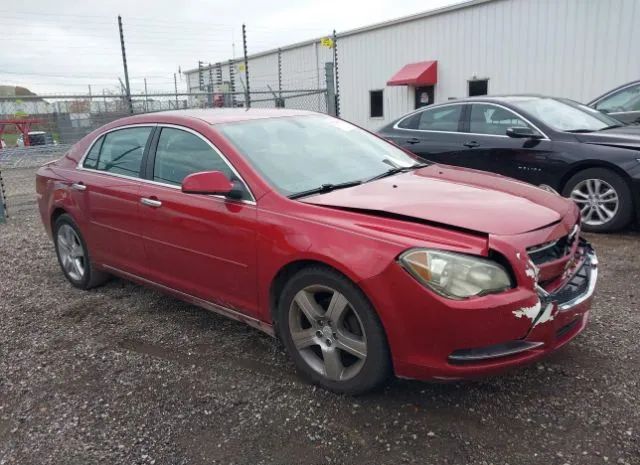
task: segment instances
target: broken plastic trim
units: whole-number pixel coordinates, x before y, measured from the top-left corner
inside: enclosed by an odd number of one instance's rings
[[[472,349],[465,349],[457,350],[450,354],[448,358],[450,361],[458,363],[473,362],[504,357],[517,354],[523,352],[540,347],[545,344],[542,342],[516,340],[500,344]]]

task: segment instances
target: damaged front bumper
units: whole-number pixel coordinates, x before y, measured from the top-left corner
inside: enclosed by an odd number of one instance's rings
[[[499,363],[501,359],[508,364],[518,364],[537,359],[567,343],[583,330],[586,325],[591,300],[595,291],[598,274],[598,260],[594,250],[587,242],[582,241],[580,247],[581,255],[577,265],[569,271],[565,284],[551,293],[538,286],[539,304],[533,307],[513,311],[514,317],[531,318],[531,327],[526,336],[522,338],[488,346],[477,348],[456,350],[449,355],[448,359],[450,363],[458,365],[475,365],[485,362]]]

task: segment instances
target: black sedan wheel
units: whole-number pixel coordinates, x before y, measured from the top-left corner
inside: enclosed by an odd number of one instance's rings
[[[390,358],[385,335],[380,322],[370,303],[358,288],[342,275],[331,269],[322,267],[311,267],[303,270],[293,276],[284,288],[279,304],[277,325],[281,339],[300,373],[309,381],[339,393],[357,394],[374,388],[382,383],[389,377],[391,370]]]
[[[632,218],[633,212],[633,204],[631,192],[625,181],[616,173],[604,168],[591,168],[575,174],[568,182],[562,194],[572,199],[578,206],[581,212],[583,229],[587,231],[598,232],[608,232],[617,230],[626,226]]]

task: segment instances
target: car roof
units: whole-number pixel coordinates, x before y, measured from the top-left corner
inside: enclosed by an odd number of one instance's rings
[[[211,125],[224,123],[282,117],[317,115],[320,113],[308,111],[285,109],[242,109],[213,108],[209,109],[192,109],[165,111],[136,115],[119,120],[117,125],[154,122],[167,123],[178,123],[187,120],[198,120]]]
[[[507,94],[503,95],[489,95],[470,97],[456,99],[440,103],[442,104],[460,102],[475,102],[479,101],[484,102],[507,103],[525,100],[546,99],[555,99],[555,97],[538,94]]]

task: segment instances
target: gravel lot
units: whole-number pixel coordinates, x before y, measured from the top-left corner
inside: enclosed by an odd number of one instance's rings
[[[396,380],[381,392],[356,398],[335,396],[299,381],[279,344],[256,330],[120,279],[87,293],[73,288],[64,279],[36,211],[32,169],[4,169],[11,219],[0,227],[0,464],[180,464],[219,463],[252,464],[336,463],[399,464],[640,464],[640,374],[638,340],[640,325],[640,235],[634,232],[593,238],[601,263],[601,279],[588,330],[544,362],[493,379],[455,384],[433,384]]]

